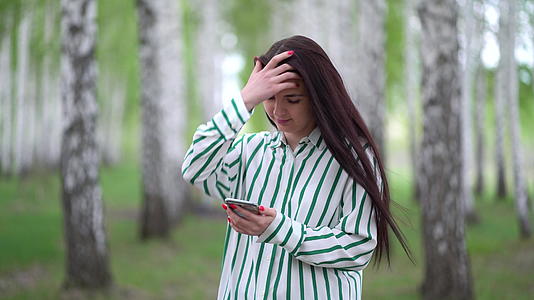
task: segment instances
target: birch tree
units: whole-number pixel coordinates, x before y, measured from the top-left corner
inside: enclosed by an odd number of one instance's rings
[[[27,85],[29,73],[29,46],[31,30],[31,15],[28,13],[24,13],[19,27],[17,49],[16,91],[16,109],[13,134],[14,134],[13,166],[14,174],[17,176],[28,169],[28,150],[25,146],[26,135],[27,131],[26,114],[28,105],[27,102],[28,93],[27,89]]]
[[[461,167],[462,169],[460,116],[461,102],[461,84],[458,80],[460,70],[458,54],[459,47],[457,23],[458,17],[458,7],[455,0],[423,0],[417,8],[422,27],[422,60],[423,64],[422,85],[423,119],[424,128],[420,153],[418,189],[421,196],[423,237],[425,262],[424,279],[422,289],[423,299],[473,299],[471,272],[464,238],[464,206],[461,200],[462,192]]]
[[[10,35],[4,35],[1,41],[0,50],[0,70],[3,70],[0,73],[0,123],[1,132],[0,149],[1,167],[0,172],[7,175],[11,174],[12,166],[11,162],[12,152],[12,83],[11,79],[12,75],[11,60],[11,39]],[[9,28],[12,26],[7,26],[5,27]]]
[[[387,13],[387,8],[385,0],[376,0],[374,1],[359,1],[357,11],[357,26],[358,30],[357,45],[357,62],[358,78],[356,82],[357,97],[356,98],[357,106],[361,113],[367,125],[383,156],[385,155],[385,137],[384,128],[386,108],[385,97],[385,40],[386,36],[385,27],[385,21]]]
[[[484,165],[485,153],[484,149],[485,139],[485,106],[487,95],[486,73],[483,66],[479,66],[476,76],[476,107],[475,112],[476,134],[476,142],[475,153],[477,153],[475,162],[476,166],[476,175],[475,192],[479,195],[481,195],[484,189],[484,182],[485,178]]]
[[[417,41],[419,40],[420,26],[415,10],[416,6],[416,0],[406,0],[405,5],[405,47],[404,51],[405,67],[405,90],[407,103],[408,113],[409,146],[411,167],[415,183],[417,168],[418,139],[417,134],[418,130],[417,109],[419,105],[418,99],[420,95],[419,87],[420,73],[420,62],[419,57],[420,53]],[[419,196],[417,195],[415,197],[419,202]]]
[[[188,188],[179,174],[180,161],[184,156],[184,143],[181,139],[184,135],[186,125],[185,102],[183,82],[181,54],[181,19],[177,1],[171,0],[138,0],[137,7],[139,24],[141,84],[142,112],[142,156],[143,204],[140,223],[141,227],[140,231],[142,239],[158,236],[164,237],[168,236],[171,224],[178,221],[188,195]]]
[[[65,120],[61,153],[61,171],[62,193],[66,246],[66,270],[65,287],[98,288],[105,288],[111,285],[111,276],[108,259],[108,250],[105,231],[101,190],[99,182],[99,155],[96,138],[96,120],[97,116],[96,85],[97,74],[95,57],[96,25],[96,0],[62,0],[61,37],[62,52],[61,59],[61,89]]]
[[[100,104],[102,111],[99,124],[98,136],[99,144],[101,147],[101,156],[104,164],[111,165],[118,163],[120,159],[121,155],[122,129],[125,100],[125,86],[121,79],[116,78],[106,73],[100,81],[104,88],[99,90],[101,99]]]
[[[216,0],[206,0],[202,1],[193,1],[199,17],[199,22],[197,34],[195,36],[196,54],[198,62],[198,67],[197,71],[200,79],[198,82],[204,120],[210,120],[222,107],[223,102],[222,95],[222,72],[221,68],[222,64],[223,54],[221,43],[221,30],[223,23],[220,14],[221,9],[220,2]]]
[[[515,49],[517,28],[518,10],[518,4],[517,0],[510,0],[506,1],[500,1],[500,29],[499,27],[501,56],[498,71],[500,75],[502,94],[507,100],[509,125],[512,145],[512,152],[514,183],[514,193],[516,208],[519,224],[520,234],[522,238],[528,238],[531,234],[528,212],[528,204],[527,189],[523,169],[523,164],[522,147],[520,139],[521,132],[520,125],[517,65],[515,58]]]
[[[495,159],[497,170],[497,197],[503,200],[507,193],[505,168],[504,149],[505,114],[505,103],[506,99],[505,92],[507,76],[508,76],[500,65],[504,62],[501,58],[496,74],[495,95],[494,99],[495,101],[495,122],[496,130],[495,153]],[[509,38],[504,30],[504,24],[505,16],[501,11],[498,35],[499,51],[501,55],[509,42]],[[501,6],[506,1],[499,1]]]
[[[484,189],[485,175],[485,135],[485,113],[487,94],[487,78],[485,68],[482,61],[482,57],[483,37],[486,30],[484,16],[485,6],[482,0],[474,3],[479,5],[475,11],[475,43],[473,48],[477,49],[475,79],[475,108],[474,112],[475,124],[475,174],[475,193],[481,195]]]
[[[461,136],[462,140],[461,147],[461,156],[463,161],[462,166],[462,175],[460,178],[464,181],[462,185],[462,197],[465,208],[465,215],[468,222],[475,222],[478,218],[475,211],[472,189],[471,166],[473,165],[472,148],[472,104],[473,78],[475,62],[474,57],[475,50],[474,45],[474,33],[475,27],[473,5],[474,0],[464,0],[462,19],[463,29],[463,60],[464,58],[462,77],[462,105],[460,118],[461,124]]]

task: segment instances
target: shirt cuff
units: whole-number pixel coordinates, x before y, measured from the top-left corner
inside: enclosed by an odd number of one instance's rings
[[[278,212],[277,213],[274,219],[264,232],[259,236],[256,242],[261,243],[267,243],[276,244],[284,248],[293,254],[299,249],[303,241],[306,232],[305,229],[305,225],[295,221]]]
[[[211,121],[215,127],[223,137],[227,140],[234,138],[239,131],[246,122],[251,118],[252,112],[248,111],[244,103],[240,93],[236,93],[230,102],[225,105],[222,110],[213,117]]]

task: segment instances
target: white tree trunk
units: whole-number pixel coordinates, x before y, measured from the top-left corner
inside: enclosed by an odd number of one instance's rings
[[[508,76],[500,78],[504,80],[503,89],[503,94],[507,100],[509,117],[508,116],[512,145],[512,152],[514,183],[514,194],[521,237],[526,238],[531,237],[531,230],[529,221],[527,200],[527,191],[523,169],[522,145],[520,139],[521,134],[519,108],[519,103],[517,65],[515,58],[515,52],[516,36],[518,28],[517,24],[518,12],[518,4],[517,0],[509,0],[507,1],[501,1],[500,6],[501,17],[500,24],[500,30],[507,38],[507,43],[502,45],[501,60],[499,67]]]
[[[5,35],[0,42],[1,42],[0,55],[0,78],[0,124],[1,128],[0,153],[1,164],[0,173],[8,175],[11,173],[12,169],[12,122],[12,83],[11,78],[12,74],[11,65],[11,39],[10,35]]]
[[[27,85],[29,70],[28,64],[29,56],[29,45],[31,29],[31,16],[25,13],[19,26],[17,52],[17,64],[16,85],[17,89],[16,96],[16,109],[14,135],[14,155],[13,168],[15,175],[19,175],[22,172],[27,169],[27,149],[24,149],[27,129],[26,121],[27,105]]]
[[[423,64],[422,89],[424,131],[419,156],[418,188],[422,207],[422,221],[425,262],[425,274],[422,289],[424,299],[457,299],[461,300],[473,298],[471,273],[464,235],[464,206],[462,200],[462,188],[461,127],[460,123],[461,99],[461,83],[458,79],[460,74],[458,32],[457,28],[458,10],[456,0],[425,0],[419,5],[418,11],[422,26],[422,60]]]
[[[122,81],[108,74],[103,76],[103,78],[100,82],[103,88],[99,90],[101,94],[99,98],[103,100],[99,103],[101,108],[100,121],[98,131],[98,139],[101,149],[101,156],[104,164],[111,165],[118,163],[120,159],[121,150],[122,132],[123,114],[125,102],[125,88]]]
[[[484,14],[485,10],[484,3],[480,3],[480,5],[474,14],[476,22],[473,43],[473,49],[475,49],[477,53],[475,58],[476,62],[475,82],[476,86],[475,101],[475,132],[476,136],[475,141],[475,168],[476,172],[475,193],[481,195],[484,189],[485,173],[485,159],[486,155],[485,150],[485,120],[486,112],[487,90],[487,77],[485,67],[482,61],[482,50],[484,43],[484,35],[486,31],[485,18]]]
[[[179,175],[179,160],[184,156],[185,146],[182,140],[187,122],[183,81],[183,70],[181,58],[181,17],[177,2],[173,0],[139,0],[138,4],[141,72],[142,116],[142,148],[144,201],[141,218],[141,238],[147,238],[157,236],[168,236],[171,223],[178,221],[188,196],[187,187]]]
[[[62,86],[61,90],[65,111],[65,124],[63,135],[61,157],[62,194],[67,255],[65,287],[106,288],[110,286],[112,281],[109,268],[107,244],[105,231],[101,190],[99,183],[99,153],[96,138],[96,122],[98,111],[96,92],[97,65],[95,60],[96,24],[96,0],[64,0],[60,3],[62,7],[61,30],[62,36],[61,77]]]
[[[405,47],[404,51],[405,57],[405,88],[407,104],[408,114],[409,148],[410,154],[411,168],[414,180],[413,181],[415,186],[417,170],[418,136],[418,128],[420,123],[418,122],[417,113],[420,103],[418,100],[420,96],[420,61],[419,57],[420,53],[419,48],[420,24],[415,11],[416,5],[416,0],[406,0],[405,5]],[[418,194],[414,197],[419,201]]]
[[[37,98],[36,100],[37,92],[37,78],[36,69],[30,68],[27,81],[27,97],[25,102],[26,106],[25,120],[27,127],[27,131],[24,138],[23,143],[23,147],[26,151],[26,165],[28,170],[34,167],[36,151],[36,137],[37,113]]]
[[[196,8],[199,18],[198,32],[195,37],[195,46],[198,63],[197,74],[198,78],[202,78],[198,82],[198,84],[202,106],[204,121],[211,119],[222,107],[223,102],[222,95],[222,64],[223,50],[221,44],[221,38],[223,23],[220,14],[221,9],[219,0],[206,0],[202,1],[194,1],[193,4]]]
[[[476,181],[475,190],[477,194],[481,195],[484,189],[485,172],[484,171],[485,149],[484,145],[485,143],[485,112],[487,93],[486,73],[483,66],[480,65],[477,73],[476,103],[475,115],[476,131],[476,146],[475,150],[476,156]]]
[[[507,193],[504,152],[504,133],[506,125],[505,120],[506,109],[505,107],[507,94],[506,89],[508,77],[510,76],[502,65],[504,61],[502,58],[504,52],[509,51],[510,38],[505,30],[506,19],[506,15],[501,12],[500,15],[500,21],[498,35],[499,50],[501,57],[496,74],[495,95],[495,114],[496,136],[496,142],[495,146],[497,170],[497,196],[503,200]],[[506,1],[499,1],[500,6],[505,5]]]
[[[373,1],[360,1],[357,10],[358,15],[357,64],[358,75],[356,104],[364,119],[383,157],[385,156],[385,114],[386,110],[385,95],[385,40],[386,36],[385,27],[385,23],[387,12],[387,8],[385,0],[377,0]]]
[[[473,163],[472,142],[472,111],[473,79],[475,62],[474,58],[475,54],[474,42],[473,44],[475,25],[473,7],[473,0],[465,0],[462,11],[463,26],[463,57],[462,88],[461,131],[462,144],[461,151],[461,156],[463,161],[462,166],[462,198],[465,206],[464,210],[466,218],[468,222],[476,222],[478,218],[475,211],[472,189],[472,169]]]
[[[42,118],[43,122],[42,126],[43,138],[40,147],[42,147],[44,152],[44,158],[43,156],[44,165],[50,168],[55,168],[59,166],[61,137],[62,133],[62,123],[63,117],[61,108],[62,102],[59,93],[59,86],[57,70],[52,59],[54,49],[50,46],[53,42],[54,28],[54,24],[57,17],[56,8],[52,5],[47,5],[44,23],[44,40],[48,48],[44,55],[43,59],[41,85],[41,97],[44,103],[42,112],[43,116]]]

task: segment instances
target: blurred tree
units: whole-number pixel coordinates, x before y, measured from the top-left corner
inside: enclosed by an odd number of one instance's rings
[[[10,174],[12,169],[11,159],[12,155],[12,106],[12,87],[11,48],[11,38],[9,34],[4,34],[0,42],[0,71],[0,93],[0,130],[1,135],[0,146],[0,155],[1,161],[0,174]],[[5,25],[8,29],[12,27],[12,18],[4,18]]]
[[[96,98],[96,82],[97,74],[95,58],[96,24],[96,0],[63,0],[61,4],[62,12],[61,23],[62,41],[62,66],[61,70],[62,94],[65,119],[61,152],[62,195],[67,256],[66,261],[67,272],[64,287],[69,288],[105,288],[111,285],[112,280],[109,268],[107,244],[104,223],[101,191],[99,183],[99,157],[96,136],[96,120],[98,112]]]
[[[521,133],[520,124],[519,105],[518,82],[518,70],[515,57],[516,39],[518,28],[518,0],[499,1],[499,9],[500,13],[499,22],[499,42],[501,53],[498,72],[498,77],[501,94],[507,101],[509,126],[511,134],[514,183],[514,194],[521,238],[528,238],[531,234],[531,229],[529,224],[527,190],[523,170],[523,166],[522,147],[520,137]]]
[[[464,211],[467,222],[472,223],[477,222],[478,217],[475,211],[472,187],[472,178],[473,152],[472,141],[473,137],[472,132],[472,112],[473,80],[476,63],[475,59],[477,42],[475,40],[474,0],[465,0],[461,12],[462,12],[461,31],[463,39],[463,58],[462,83],[460,119],[461,125],[461,156],[463,161],[461,167],[462,174],[460,178],[463,182],[462,186],[462,197],[464,204]]]
[[[219,0],[203,0],[201,1],[193,1],[192,4],[195,5],[195,11],[199,20],[197,31],[194,38],[196,52],[197,68],[197,75],[200,80],[196,80],[199,86],[200,98],[202,104],[203,122],[212,118],[222,107],[223,102],[222,95],[222,68],[223,50],[221,44],[222,29],[224,28],[221,16],[221,9]]]
[[[241,82],[241,88],[246,83],[251,73],[253,66],[253,57],[258,56],[265,52],[272,43],[268,38],[270,32],[268,27],[271,11],[269,1],[263,0],[229,0],[225,2],[223,13],[224,19],[228,20],[230,26],[232,31],[237,37],[237,43],[236,47],[244,59],[244,66],[239,75]],[[254,132],[267,129],[269,125],[262,105],[258,105],[255,109],[253,114],[242,130],[246,132]]]
[[[54,168],[59,165],[61,140],[62,122],[63,118],[62,113],[61,99],[59,95],[59,83],[57,71],[57,64],[54,58],[55,52],[59,50],[55,39],[55,25],[57,21],[59,9],[54,5],[50,4],[44,6],[44,22],[43,26],[44,32],[44,51],[42,61],[42,71],[40,81],[40,93],[43,105],[42,108],[42,117],[41,121],[38,125],[41,130],[41,134],[43,137],[38,144],[39,146],[38,150],[41,157],[39,159],[45,166]]]
[[[102,158],[104,164],[110,165],[118,163],[121,157],[122,125],[126,97],[125,92],[125,84],[118,79],[108,73],[104,73],[101,80],[99,82],[102,87],[99,90],[101,99],[100,104],[101,111],[98,129],[98,140],[101,147],[100,151]]]
[[[184,156],[184,141],[180,138],[185,135],[187,124],[181,50],[182,45],[181,16],[177,0],[137,0],[141,80],[142,122],[142,158],[143,204],[140,223],[140,233],[142,239],[157,237],[168,237],[171,225],[179,221],[182,215],[188,195],[188,188],[182,178],[178,167],[182,164],[178,160]]]
[[[504,69],[499,66],[497,70],[496,78],[494,87],[495,93],[494,99],[495,101],[495,109],[496,142],[495,144],[497,171],[497,197],[504,200],[507,193],[504,152],[504,141],[505,119],[505,103],[506,99],[505,90],[507,77],[508,75],[504,73]],[[509,38],[504,31],[501,23],[499,25],[498,38],[500,56],[502,56],[504,50],[505,45],[509,44]],[[499,1],[500,5],[501,4],[507,1]],[[504,19],[500,17],[500,21],[504,21]],[[499,65],[503,61],[501,58]]]
[[[404,13],[405,43],[404,47],[405,71],[405,91],[408,113],[409,148],[411,164],[411,169],[414,180],[414,190],[417,191],[415,187],[417,167],[418,140],[418,124],[420,124],[417,119],[417,109],[420,105],[419,99],[420,95],[420,58],[419,60],[420,52],[419,46],[420,26],[419,21],[417,17],[415,9],[416,5],[416,0],[406,0]],[[419,202],[419,196],[415,195],[415,199]]]
[[[385,113],[386,109],[385,96],[385,19],[387,12],[387,8],[385,0],[366,1],[362,0],[358,1],[357,16],[357,28],[358,32],[357,41],[357,63],[358,77],[356,81],[356,103],[383,157],[385,157]]]
[[[422,289],[423,299],[473,299],[471,272],[468,255],[466,249],[464,233],[464,206],[461,200],[462,192],[461,167],[462,169],[460,116],[461,102],[461,86],[457,79],[460,75],[458,32],[457,28],[458,10],[456,0],[425,0],[419,4],[418,11],[422,27],[422,58],[423,66],[422,83],[423,121],[424,127],[422,144],[419,155],[418,189],[421,196],[423,236],[424,243],[425,273]]]
[[[27,146],[28,138],[27,134],[28,130],[28,125],[25,121],[29,111],[28,96],[28,84],[30,71],[29,60],[30,39],[32,18],[31,11],[22,13],[22,19],[19,26],[17,49],[16,72],[16,96],[14,128],[13,133],[14,133],[13,168],[14,174],[18,175],[29,170],[30,165],[29,158],[29,149]]]
[[[484,165],[485,153],[484,149],[485,139],[485,112],[487,93],[487,78],[485,68],[481,65],[479,65],[476,75],[476,105],[475,109],[476,139],[475,155],[476,161],[476,177],[475,190],[476,194],[481,195],[484,189]]]
[[[484,189],[484,182],[485,174],[484,170],[485,150],[485,123],[487,91],[487,74],[482,61],[482,48],[484,42],[483,38],[486,30],[486,26],[484,16],[486,7],[484,1],[486,0],[477,0],[475,4],[474,16],[475,20],[475,32],[474,36],[477,42],[473,48],[476,49],[476,68],[475,75],[476,93],[474,114],[475,122],[475,168],[476,172],[475,191],[476,195],[481,195]]]

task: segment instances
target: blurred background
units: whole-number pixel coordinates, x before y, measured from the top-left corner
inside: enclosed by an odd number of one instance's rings
[[[391,265],[365,269],[364,299],[419,299],[425,272],[421,211],[416,195],[417,169],[425,116],[422,93],[422,57],[430,54],[421,52],[422,27],[417,12],[421,0],[333,1],[307,0],[140,0],[136,1],[102,0],[61,1],[43,0],[0,0],[0,299],[46,299],[95,297],[105,299],[215,299],[226,228],[226,216],[216,201],[180,181],[180,165],[197,126],[205,122],[244,86],[252,68],[253,57],[264,53],[273,42],[295,34],[310,36],[326,50],[376,138],[385,156],[393,200],[402,206],[393,208],[417,261],[413,265],[395,243]],[[519,224],[533,223],[534,182],[534,2],[527,0],[451,0],[459,45],[458,55],[461,96],[462,179],[467,189],[460,201],[465,202],[465,241],[470,261],[473,293],[477,299],[532,299],[534,295],[534,241]],[[76,285],[67,254],[69,227],[80,226],[65,209],[68,200],[62,182],[62,138],[75,113],[67,103],[70,76],[63,66],[68,65],[70,45],[89,45],[89,57],[95,66],[93,100],[99,109],[93,113],[99,161],[97,181],[102,193],[93,200],[104,206],[89,213],[101,219],[106,245],[107,268],[106,292],[86,295],[83,285]],[[260,106],[242,132],[272,130]],[[78,18],[68,2],[79,2],[95,11],[86,18]],[[77,24],[88,40],[71,40],[73,24]],[[165,208],[157,212],[149,209],[156,201]]]

